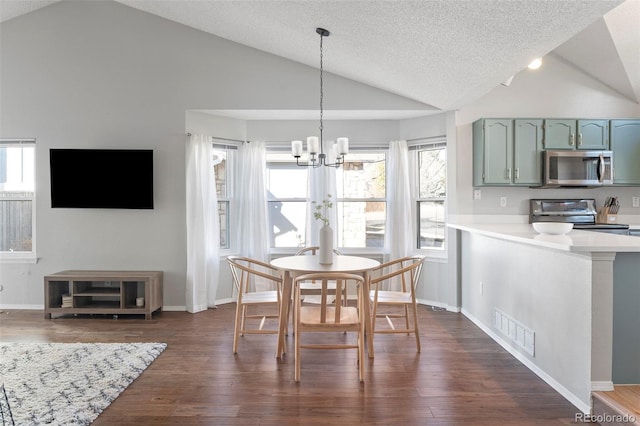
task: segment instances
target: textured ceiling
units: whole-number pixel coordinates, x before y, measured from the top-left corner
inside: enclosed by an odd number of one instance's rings
[[[315,67],[319,65],[319,37],[315,32],[316,27],[325,27],[333,33],[324,42],[324,64],[327,71],[424,103],[440,110],[457,109],[485,94],[524,68],[534,58],[551,52],[637,103],[640,96],[640,0],[566,0],[558,1],[514,0],[398,1],[380,0],[227,1],[219,0],[116,0],[121,3],[221,37]],[[0,20],[6,20],[56,2],[41,0],[1,0],[0,5]]]

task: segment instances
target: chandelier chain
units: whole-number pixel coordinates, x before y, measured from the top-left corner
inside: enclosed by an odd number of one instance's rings
[[[323,41],[324,35],[321,34],[320,41],[320,128],[319,126],[320,134],[321,153],[323,151],[322,147],[323,143],[323,89]]]

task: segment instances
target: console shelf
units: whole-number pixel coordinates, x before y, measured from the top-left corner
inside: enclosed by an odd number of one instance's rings
[[[45,306],[44,313],[47,319],[52,318],[52,314],[144,314],[146,319],[151,319],[154,311],[162,311],[163,299],[163,271],[107,271],[85,270],[66,270],[44,277]],[[136,301],[139,297],[144,299],[143,306],[137,306]]]

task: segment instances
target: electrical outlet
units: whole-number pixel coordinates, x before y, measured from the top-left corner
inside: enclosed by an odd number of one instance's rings
[[[502,207],[506,207],[507,205],[507,197],[503,196],[501,197],[500,198],[500,206]]]
[[[475,189],[473,194],[474,200],[481,200],[481,190],[479,189]]]
[[[636,208],[640,207],[640,197],[636,196],[632,197],[632,205],[635,209]]]

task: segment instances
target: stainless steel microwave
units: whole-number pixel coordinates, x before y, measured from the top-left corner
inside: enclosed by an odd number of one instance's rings
[[[543,187],[549,188],[560,187],[595,187],[599,186],[612,185],[613,171],[612,151],[549,150],[544,152]]]

